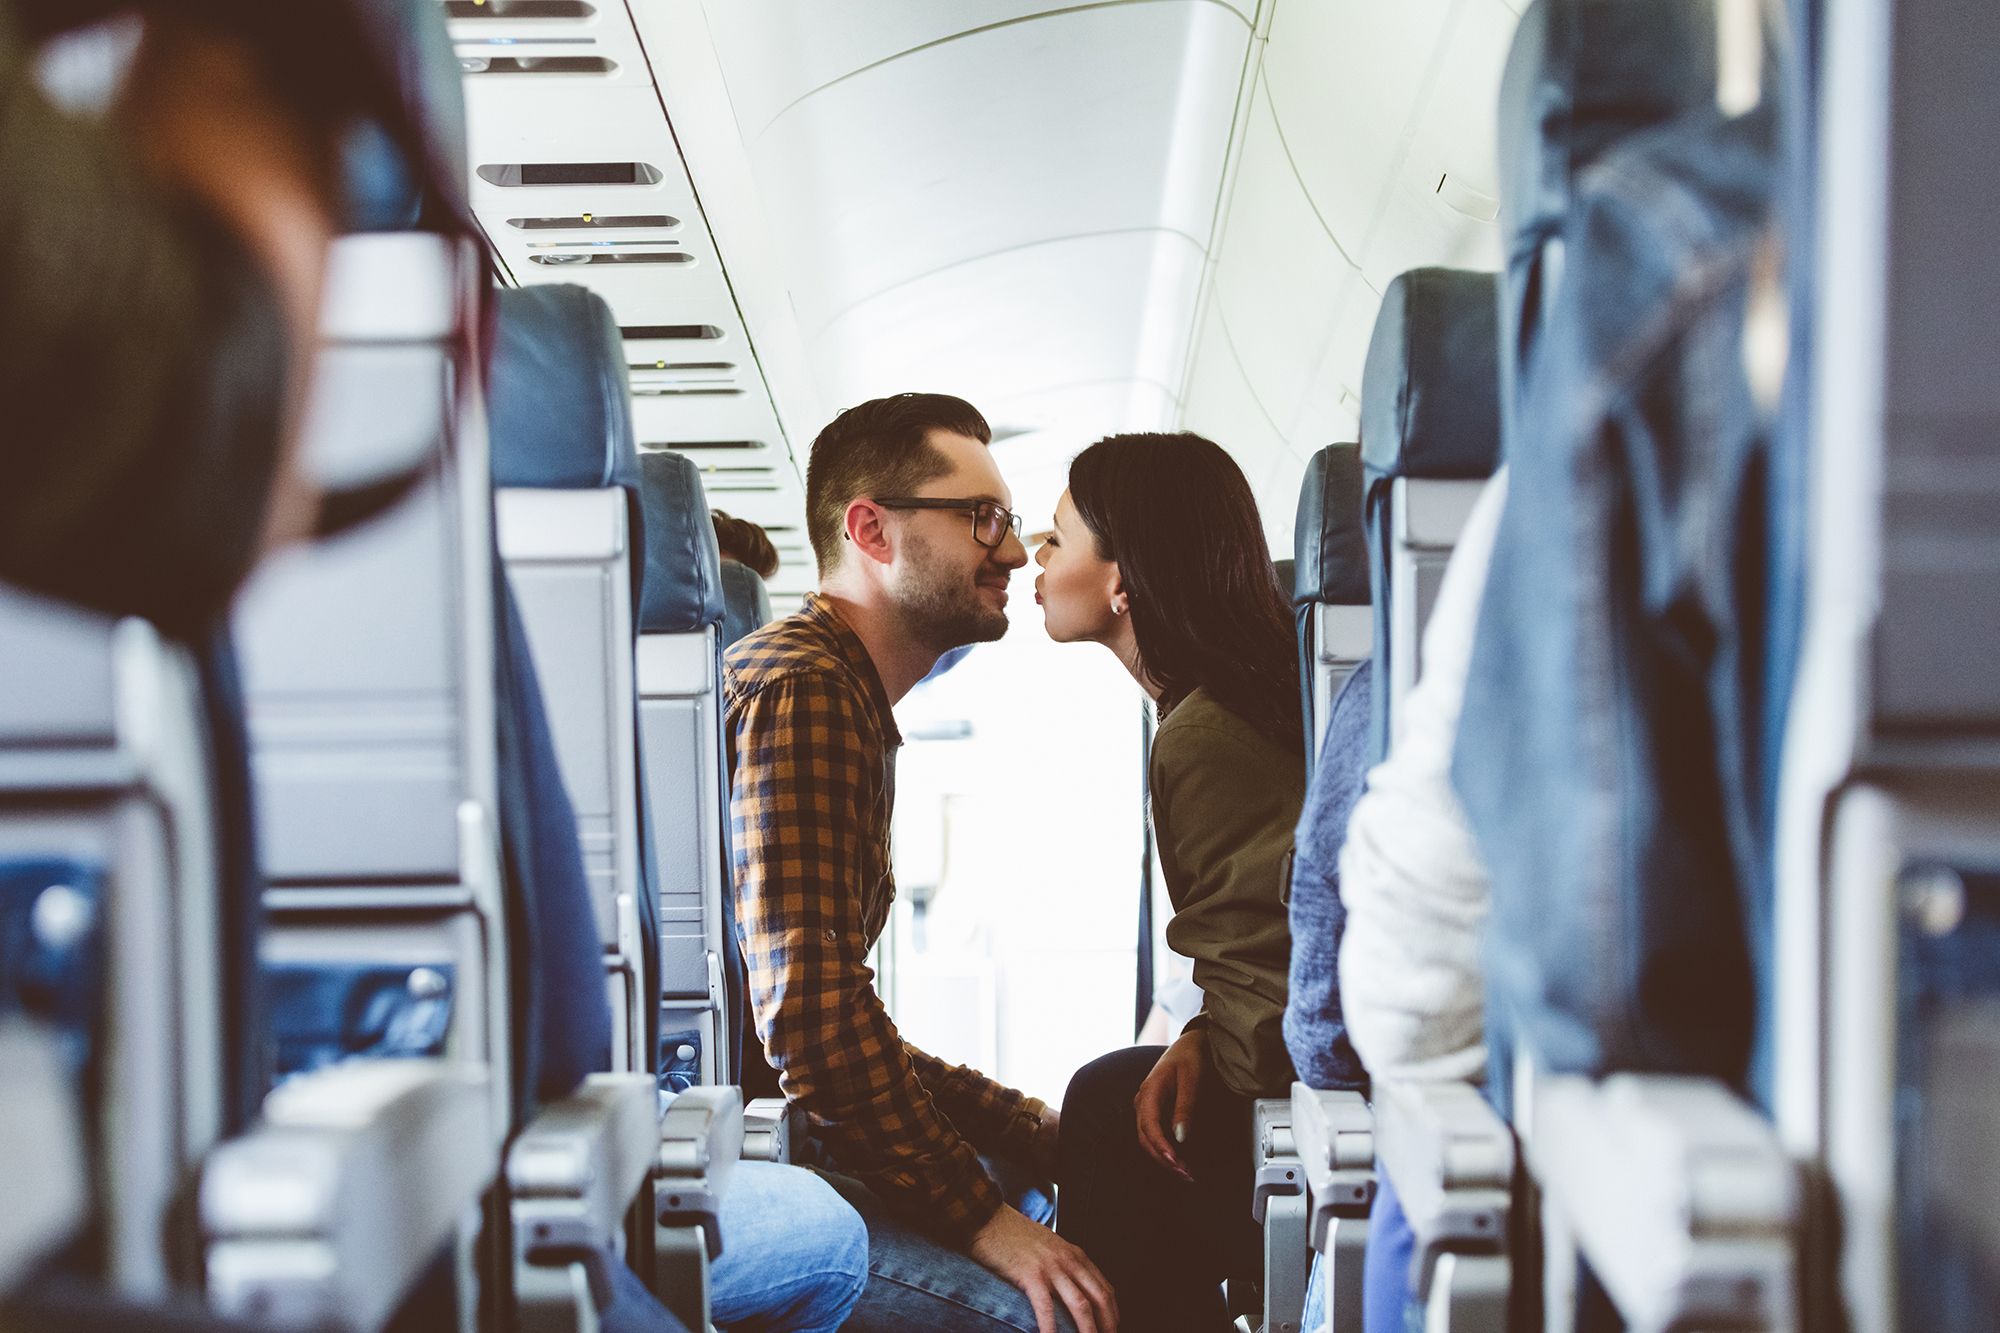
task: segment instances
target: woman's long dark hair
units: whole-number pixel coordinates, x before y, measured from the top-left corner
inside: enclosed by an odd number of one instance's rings
[[[1103,557],[1118,564],[1127,592],[1139,655],[1148,674],[1162,687],[1162,709],[1169,710],[1199,686],[1222,706],[1286,748],[1303,751],[1303,730],[1293,616],[1275,571],[1251,488],[1237,464],[1218,444],[1186,432],[1114,435],[1098,442],[1074,458],[1069,473],[1070,496]]]

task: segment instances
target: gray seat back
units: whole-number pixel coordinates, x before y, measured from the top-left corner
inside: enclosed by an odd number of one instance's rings
[[[409,496],[367,527],[272,560],[247,590],[238,612],[270,921],[265,962],[281,974],[402,967],[414,1000],[448,1003],[443,1050],[488,1065],[497,1099],[509,1088],[504,915],[496,837],[491,505],[484,423],[468,336],[483,275],[476,253],[464,242],[416,232],[346,236],[335,245],[305,452],[311,465],[332,481],[379,475],[433,454],[444,459]],[[502,1100],[492,1122],[504,1131],[510,1111]]]
[[[0,905],[6,937],[19,945],[0,974],[0,1006],[32,1017],[62,1057],[69,1094],[81,1099],[94,1069],[95,1148],[102,1154],[95,1205],[105,1230],[103,1279],[129,1293],[159,1295],[181,1276],[164,1244],[179,1189],[224,1129],[226,1064],[216,825],[198,676],[190,656],[138,621],[115,622],[0,588],[0,825]]]
[[[500,292],[497,337],[488,396],[499,540],[540,680],[562,778],[574,808],[611,988],[615,1059],[620,1070],[647,1069],[646,933],[654,927],[644,896],[634,657],[637,464],[623,346],[615,319],[603,299],[582,286],[547,285]]]
[[[1375,755],[1379,760],[1389,749],[1393,714],[1421,673],[1421,637],[1455,544],[1486,480],[1498,464],[1497,284],[1493,274],[1433,268],[1412,270],[1397,277],[1385,293],[1365,362],[1362,415],[1362,456],[1365,472],[1365,506],[1374,608]]]
[[[1292,572],[1293,601],[1298,627],[1301,676],[1309,767],[1318,754],[1332,702],[1353,671],[1372,654],[1374,633],[1369,582],[1368,548],[1363,520],[1363,468],[1358,444],[1338,443],[1324,447],[1309,461],[1298,504]]]
[[[642,454],[647,555],[638,655],[641,734],[660,892],[663,1077],[670,1082],[729,1082],[733,1016],[726,982],[734,945],[725,923],[730,920],[725,759],[722,747],[720,641],[724,610],[721,563],[697,465],[679,454]]]

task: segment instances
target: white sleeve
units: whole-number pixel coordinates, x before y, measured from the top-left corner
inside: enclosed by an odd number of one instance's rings
[[[1404,700],[1389,755],[1369,773],[1367,788],[1354,809],[1340,860],[1340,885],[1347,918],[1339,959],[1340,1001],[1354,1047],[1373,1078],[1479,1079],[1485,1071],[1481,935],[1489,904],[1489,879],[1449,777],[1481,598],[1506,491],[1507,475],[1503,468],[1483,490],[1454,551],[1424,636],[1422,676]]]

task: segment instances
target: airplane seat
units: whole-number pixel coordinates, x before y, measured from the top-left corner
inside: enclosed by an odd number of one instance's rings
[[[1424,267],[1397,276],[1385,290],[1364,363],[1361,454],[1373,613],[1374,755],[1379,762],[1391,742],[1394,710],[1418,678],[1421,635],[1458,536],[1499,460],[1497,340],[1497,285],[1493,274]]]
[[[48,1049],[61,1083],[59,1112],[87,1121],[88,1189],[75,1207],[89,1214],[102,1240],[72,1276],[134,1300],[155,1301],[199,1285],[200,1253],[173,1240],[185,1183],[214,1144],[244,1124],[250,1053],[258,1047],[255,977],[239,964],[256,942],[250,888],[230,844],[240,811],[224,807],[226,740],[214,718],[205,649],[171,642],[141,620],[115,620],[0,586],[0,853],[0,1014]],[[8,1138],[16,1157],[61,1156],[64,1132],[51,1128],[48,1138]],[[33,1111],[24,1083],[22,1100],[3,1099],[7,1113]]]
[[[1364,472],[1359,444],[1338,442],[1320,449],[1308,463],[1297,508],[1291,587],[1297,623],[1309,773],[1314,767],[1333,700],[1355,668],[1371,656],[1373,635],[1367,534],[1364,525]]]
[[[1591,1078],[1578,1065],[1552,1071],[1517,1027],[1513,979],[1494,987],[1488,1037],[1507,1079],[1493,1091],[1519,1127],[1532,1188],[1516,1201],[1534,1206],[1516,1225],[1540,1226],[1545,1273],[1565,1275],[1543,1299],[1572,1302],[1581,1327],[1595,1326],[1597,1315],[1577,1299],[1586,1270],[1632,1327],[1788,1327],[1792,1260],[1785,1235],[1798,1200],[1795,1181],[1770,1124],[1721,1081],[1678,1075],[1664,1043],[1646,1059],[1656,1073]],[[1581,172],[1653,126],[1715,119],[1717,46],[1716,7],[1693,0],[1642,7],[1541,0],[1522,17],[1503,75],[1498,116],[1506,266],[1502,281],[1502,427],[1507,459],[1523,461],[1515,480],[1546,495],[1568,440],[1532,414],[1544,403],[1542,346],[1573,343],[1583,315],[1569,284],[1607,262],[1585,231],[1571,235]],[[1531,705],[1517,682],[1504,679],[1475,660],[1461,754],[1482,772],[1465,804],[1481,840],[1501,853],[1492,859],[1496,924],[1510,898],[1537,918],[1536,931],[1561,926],[1546,882],[1531,882],[1506,844],[1525,835],[1494,822],[1495,762],[1504,753],[1509,802],[1547,805],[1551,794],[1519,760],[1533,749],[1502,737],[1501,717]],[[1545,521],[1540,531],[1501,529],[1481,632],[1553,637],[1561,627],[1539,612],[1549,573],[1525,582],[1508,568],[1514,551],[1555,540]],[[1731,1206],[1705,1197],[1701,1182],[1727,1173],[1738,1183]],[[1644,952],[1645,927],[1632,922],[1613,953]],[[1608,618],[1582,630],[1602,644],[1618,640]],[[1685,921],[1700,921],[1703,908],[1691,895],[1674,913]],[[1718,994],[1734,969],[1720,952],[1714,955]],[[1538,669],[1516,654],[1505,670],[1518,678]],[[1534,983],[1558,992],[1566,983],[1560,975]],[[1630,883],[1618,891],[1629,901],[1643,890]]]
[[[635,603],[644,565],[637,456],[622,341],[608,304],[584,287],[541,284],[497,293],[496,349],[489,370],[490,428],[500,548],[525,626],[585,860],[611,1001],[616,1069],[651,1072],[657,1060],[657,936],[652,868],[646,855],[636,732]]]
[[[1259,1101],[1254,1127],[1257,1174],[1252,1213],[1264,1225],[1263,1327],[1299,1327],[1314,1250],[1326,1256],[1326,1306],[1334,1333],[1359,1329],[1360,1266],[1365,1246],[1367,1208],[1374,1195],[1371,1118],[1366,1099],[1356,1090],[1312,1088],[1300,1081],[1289,1098]],[[1371,656],[1373,633],[1367,537],[1363,524],[1364,473],[1359,444],[1337,443],[1320,449],[1308,463],[1296,514],[1294,556],[1288,563],[1298,632],[1301,691],[1309,772],[1316,764],[1334,699],[1358,665]]]
[[[768,623],[773,617],[768,588],[762,576],[742,562],[725,557],[721,562],[720,571],[725,611],[721,634],[721,645],[724,651],[746,635]]]
[[[1458,536],[1499,460],[1498,308],[1496,275],[1434,268],[1412,270],[1394,279],[1385,293],[1365,362],[1361,442],[1371,587],[1374,594],[1373,691],[1376,757],[1386,754],[1398,706],[1418,678],[1420,639]],[[1372,1089],[1372,1145],[1416,1242],[1413,1291],[1430,1329],[1504,1329],[1511,1272],[1506,1243],[1515,1156],[1514,1135],[1475,1087],[1460,1083],[1401,1083],[1377,1080]]]
[[[734,1083],[741,1067],[734,997],[742,995],[740,950],[734,932],[727,827],[727,794],[721,728],[721,634],[727,611],[725,578],[698,468],[689,458],[667,452],[648,452],[641,455],[647,546],[638,656],[641,727],[649,806],[658,839],[662,959],[662,1080],[670,1091],[700,1083]]]

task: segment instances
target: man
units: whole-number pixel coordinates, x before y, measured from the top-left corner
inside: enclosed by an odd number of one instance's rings
[[[989,426],[971,405],[946,395],[904,393],[844,411],[814,442],[807,473],[808,528],[822,583],[800,612],[751,634],[728,653],[726,688],[736,892],[756,1028],[785,1095],[805,1109],[838,1187],[861,1212],[870,1232],[870,1281],[849,1327],[1057,1331],[1060,1309],[1085,1333],[1111,1333],[1117,1322],[1111,1287],[1088,1259],[1009,1200],[980,1156],[1049,1178],[1059,1129],[1057,1114],[1040,1101],[926,1054],[903,1041],[874,991],[864,957],[886,924],[894,891],[889,852],[894,754],[901,741],[891,710],[948,649],[1004,635],[1009,574],[1027,562],[1007,488],[989,454]]]

